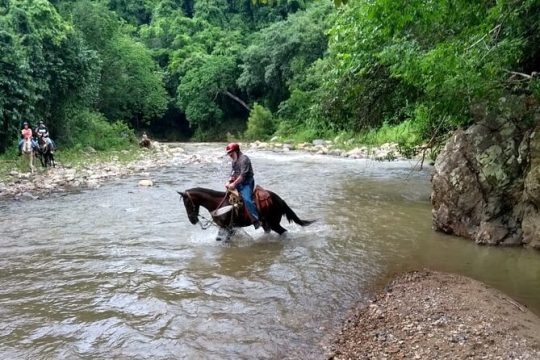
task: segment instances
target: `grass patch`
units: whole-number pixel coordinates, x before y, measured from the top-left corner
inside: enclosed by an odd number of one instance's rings
[[[115,162],[122,164],[126,164],[141,158],[146,154],[148,154],[148,150],[143,150],[139,147],[135,145],[132,145],[120,150],[109,150],[99,151],[87,149],[71,149],[64,151],[57,152],[55,155],[56,160],[64,166],[72,168],[81,168],[95,164]]]
[[[389,125],[385,123],[382,127],[364,132],[356,136],[356,142],[367,145],[378,146],[387,143],[394,143],[412,145],[418,145],[421,141],[417,127],[412,121],[408,120],[396,125]]]
[[[368,130],[360,133],[346,132],[328,132],[324,138],[327,139],[332,139],[335,145],[341,148],[346,149],[362,146],[376,147],[386,143],[396,143],[411,146],[419,145],[422,141],[420,134],[421,132],[419,125],[410,120],[394,125],[383,124],[383,126],[377,129]],[[288,141],[296,143],[305,142],[310,142],[315,139],[320,138],[318,131],[313,129],[308,129],[296,128],[293,133],[287,134],[283,134],[283,128],[281,133],[277,134],[281,141]]]

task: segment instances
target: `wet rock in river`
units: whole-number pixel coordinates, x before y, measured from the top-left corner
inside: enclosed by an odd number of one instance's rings
[[[142,187],[150,187],[154,185],[152,180],[148,179],[144,179],[139,181],[138,185]]]

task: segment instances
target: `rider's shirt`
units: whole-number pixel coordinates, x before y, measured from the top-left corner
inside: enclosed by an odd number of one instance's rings
[[[244,177],[242,183],[246,183],[248,181],[252,180],[254,175],[253,169],[249,157],[240,152],[237,160],[232,162],[232,172],[231,177],[237,177],[241,175]]]
[[[24,140],[30,140],[32,137],[32,130],[28,128],[29,129],[22,129],[21,132],[22,135]]]
[[[38,135],[39,136],[43,136],[47,137],[48,135],[48,130],[47,128],[43,126],[44,127],[38,127],[36,131],[36,132]]]

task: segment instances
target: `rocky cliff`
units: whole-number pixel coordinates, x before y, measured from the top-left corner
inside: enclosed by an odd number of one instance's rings
[[[529,96],[501,98],[498,108],[494,109],[478,106],[473,110],[476,119],[475,124],[465,130],[459,130],[455,132],[437,158],[434,168],[431,199],[433,207],[433,222],[436,229],[445,232],[472,239],[478,244],[501,245],[527,245],[540,250],[540,108]]]

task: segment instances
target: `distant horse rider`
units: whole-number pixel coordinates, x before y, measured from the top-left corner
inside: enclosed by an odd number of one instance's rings
[[[55,146],[54,143],[51,138],[50,138],[48,129],[44,123],[43,121],[39,121],[38,126],[36,129],[36,134],[38,138],[42,138],[50,147],[51,151],[52,154]]]
[[[146,133],[144,131],[141,138],[139,144],[141,147],[150,148],[151,146],[151,142]]]
[[[259,228],[261,226],[256,206],[253,199],[254,181],[254,174],[251,162],[248,156],[241,152],[238,143],[231,143],[226,146],[226,151],[232,160],[232,172],[228,183],[224,186],[229,190],[239,189],[238,190],[243,200],[255,229]]]
[[[22,153],[22,150],[24,142],[30,140],[33,148],[37,148],[37,144],[35,141],[34,142],[32,129],[30,128],[29,123],[25,121],[24,123],[23,121],[23,127],[21,130],[21,138],[18,143],[18,153],[19,157]]]

